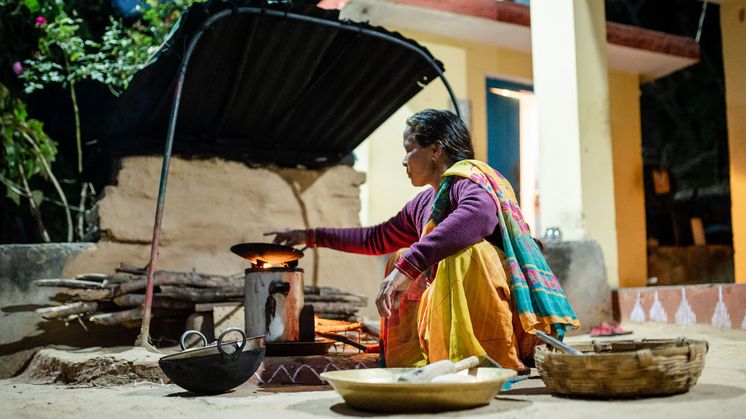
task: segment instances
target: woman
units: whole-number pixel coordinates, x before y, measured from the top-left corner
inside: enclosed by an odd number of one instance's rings
[[[396,252],[391,259],[376,300],[378,311],[385,320],[382,332],[386,365],[390,367],[413,367],[444,359],[459,360],[472,355],[495,361],[504,367],[526,371],[523,361],[530,358],[536,341],[533,334],[537,329],[560,336],[579,324],[559,284],[532,238],[517,204],[513,190],[505,178],[482,162],[475,160],[470,135],[460,118],[448,111],[426,109],[408,118],[403,137],[405,153],[403,163],[413,186],[432,186],[414,197],[395,217],[377,226],[361,228],[326,228],[274,231],[276,243],[325,247],[349,252],[375,255]]]

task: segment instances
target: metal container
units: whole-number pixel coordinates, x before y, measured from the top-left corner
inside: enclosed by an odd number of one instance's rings
[[[200,348],[188,349],[181,352],[163,357],[159,361],[159,366],[171,381],[187,390],[202,394],[219,394],[238,386],[248,380],[257,370],[264,358],[265,351],[264,340],[262,336],[252,337],[247,338],[242,330],[238,328],[229,328],[222,332],[217,342],[208,345],[205,337],[197,331],[187,331],[181,337],[182,349],[185,337],[191,334],[196,334],[201,336],[205,346]],[[231,332],[237,332],[242,335],[242,339],[228,342],[224,342],[225,336]]]
[[[248,269],[246,272],[244,294],[245,327],[247,336],[264,335],[267,342],[283,341],[296,342],[300,339],[299,316],[304,304],[303,285],[303,270],[296,268],[272,268],[268,269]]]
[[[506,381],[516,375],[516,371],[510,369],[494,368],[477,368],[476,373],[476,381],[456,384],[443,382],[439,383],[430,382],[424,383],[401,382],[397,379],[403,374],[414,371],[414,368],[373,368],[367,369],[331,371],[322,373],[320,377],[331,385],[342,397],[349,406],[360,410],[386,412],[436,412],[471,408],[488,404],[498,393]]]

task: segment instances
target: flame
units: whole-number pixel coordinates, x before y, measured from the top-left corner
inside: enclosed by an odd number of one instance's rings
[[[255,261],[251,261],[252,269],[259,269],[268,270],[276,268],[287,268],[289,264],[285,263],[272,263],[259,259]]]

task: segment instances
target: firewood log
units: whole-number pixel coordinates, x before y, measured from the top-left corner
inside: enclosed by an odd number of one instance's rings
[[[102,325],[116,325],[121,324],[130,327],[134,326],[139,323],[143,316],[143,309],[140,307],[122,311],[102,313],[97,313],[89,317],[89,321]],[[164,309],[154,308],[152,312],[153,317],[175,317],[184,316],[187,312],[186,310]]]
[[[361,320],[358,316],[354,315],[343,314],[333,313],[316,313],[319,317],[323,319],[336,320],[342,320],[352,322],[358,322]]]
[[[115,268],[115,272],[129,273],[131,274],[146,275],[147,265],[142,268],[136,266],[132,264],[122,262]]]
[[[315,331],[323,333],[336,333],[352,331],[362,331],[364,327],[362,323],[352,323],[345,321],[333,320],[318,318],[318,316],[315,320]]]
[[[162,298],[162,294],[156,294],[152,301],[152,306],[156,308],[172,309],[193,310],[195,304],[186,302]],[[145,300],[145,295],[141,294],[125,294],[117,297],[113,300],[116,305],[124,307],[138,307],[143,305]]]
[[[239,285],[243,287],[243,282],[221,276],[203,275],[191,273],[181,273],[160,271],[155,273],[154,278],[154,285],[160,286],[163,285],[184,285],[201,288],[235,287]],[[147,278],[143,278],[121,283],[119,286],[120,294],[124,294],[145,289],[147,284]]]
[[[142,275],[123,272],[115,272],[110,279],[106,281],[107,284],[111,284],[113,286],[135,280],[140,280],[146,278]]]
[[[91,312],[95,312],[99,306],[97,302],[77,302],[73,303],[58,306],[46,307],[37,309],[35,312],[41,314],[44,319],[52,319],[71,316],[69,315]]]
[[[340,294],[336,295],[323,295],[306,294],[304,297],[304,301],[309,303],[322,302],[336,302],[347,303],[354,306],[359,307],[365,307],[367,304],[367,298],[351,295],[344,295]]]
[[[111,278],[111,275],[104,274],[100,273],[85,273],[74,276],[74,279],[84,281],[90,281],[97,282],[101,283]]]
[[[103,301],[110,300],[114,297],[115,293],[115,289],[109,289],[106,288],[102,289],[92,289],[70,290],[66,291],[65,293],[71,296],[73,299],[81,301]]]
[[[103,285],[99,282],[89,281],[85,281],[73,279],[41,279],[33,281],[34,285],[38,286],[47,287],[61,287],[83,289],[91,288],[95,289],[99,288],[100,289]]]
[[[115,289],[76,289],[64,288],[59,290],[52,300],[64,302],[77,301],[109,301],[115,296]]]
[[[164,281],[173,281],[173,284],[183,284],[198,287],[208,288],[215,287],[236,286],[238,285],[243,286],[244,278],[238,279],[220,275],[201,274],[194,272],[183,272],[161,271],[154,272],[154,277]]]
[[[337,288],[329,287],[320,287],[316,286],[306,285],[304,288],[304,294],[307,295],[330,296],[335,296],[339,295],[348,296],[352,296],[357,297],[361,299],[367,299],[367,297],[362,294],[343,291]]]
[[[143,313],[143,309],[139,307],[133,309],[108,313],[98,313],[89,317],[89,321],[90,321],[96,324],[105,325],[114,325],[129,321],[142,319]]]
[[[167,297],[176,300],[196,303],[217,302],[221,302],[231,300],[242,300],[244,295],[244,290],[243,286],[226,287],[220,288],[197,288],[161,285],[160,288],[160,296]]]
[[[312,302],[310,303],[314,308],[314,313],[319,314],[342,314],[353,315],[358,312],[359,308],[351,304],[346,303],[330,302],[331,303],[323,302]]]

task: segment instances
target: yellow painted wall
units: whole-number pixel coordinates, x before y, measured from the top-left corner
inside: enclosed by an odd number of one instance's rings
[[[609,71],[609,86],[611,127],[616,214],[616,224],[618,235],[619,287],[639,287],[646,286],[647,266],[646,225],[643,176],[642,145],[640,120],[639,75]]]
[[[743,44],[746,39],[746,0],[731,0],[720,6],[720,17],[722,37],[726,95],[726,102],[730,166],[731,208],[733,235],[735,275],[736,282],[746,283],[746,117],[746,49]]]

